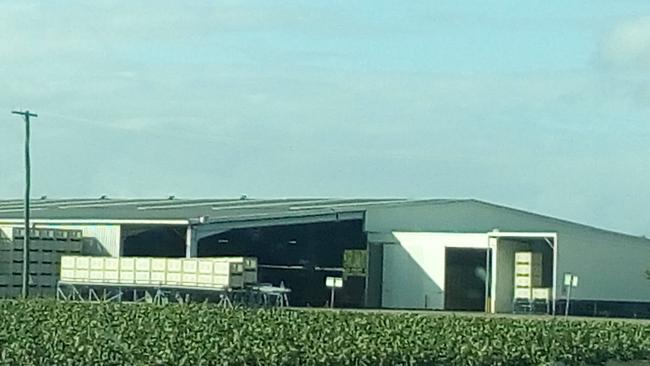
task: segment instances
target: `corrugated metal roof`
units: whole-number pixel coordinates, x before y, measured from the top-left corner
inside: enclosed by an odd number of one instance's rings
[[[202,216],[215,217],[226,217],[288,214],[294,216],[300,211],[325,211],[329,212],[362,211],[371,206],[392,205],[418,202],[441,203],[449,200],[369,199],[359,199],[295,198],[287,199],[168,199],[80,199],[36,199],[31,201],[32,219],[39,220],[180,220],[194,219]],[[22,218],[23,204],[18,200],[0,200],[0,220],[13,220]]]
[[[597,228],[578,223],[474,199],[372,199],[356,198],[352,199],[314,198],[260,199],[245,198],[201,199],[156,198],[124,199],[103,198],[85,199],[81,198],[65,199],[51,199],[44,198],[31,200],[31,216],[33,220],[72,221],[104,223],[108,222],[123,223],[146,221],[160,221],[181,223],[207,216],[210,221],[257,220],[255,219],[308,216],[336,213],[361,212],[371,209],[420,206],[424,205],[471,204],[485,205],[499,212],[505,211],[534,217],[538,220],[552,220],[558,223],[575,225],[588,229],[620,235],[633,236],[628,234]],[[23,208],[22,201],[17,199],[0,200],[0,222],[21,220],[23,216]]]

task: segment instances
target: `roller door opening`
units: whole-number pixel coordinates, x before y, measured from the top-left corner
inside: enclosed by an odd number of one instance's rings
[[[451,248],[447,248],[445,252],[445,309],[457,311],[485,311],[486,265],[487,254],[485,249]]]

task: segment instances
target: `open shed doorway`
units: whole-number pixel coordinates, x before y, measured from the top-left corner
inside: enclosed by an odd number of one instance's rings
[[[487,249],[465,248],[446,248],[445,253],[445,310],[464,311],[484,311],[486,303],[487,259]]]
[[[556,276],[556,260],[555,255],[557,248],[557,237],[552,233],[502,233],[492,238],[496,241],[493,249],[495,253],[493,260],[492,273],[493,278],[492,289],[493,297],[491,306],[494,313],[510,313],[514,312],[515,290],[515,253],[520,252],[529,252],[541,254],[541,273],[540,282],[532,285],[532,288],[545,289],[549,294],[550,309],[554,309],[554,300]]]
[[[337,290],[335,303],[336,307],[360,308],[365,306],[366,278],[361,276],[343,276],[343,258],[346,250],[367,250],[367,242],[362,220],[346,220],[342,221],[243,228],[231,230],[203,238],[198,243],[198,257],[227,256],[252,256],[258,258],[258,282],[271,284],[275,286],[283,285],[291,289],[288,302],[293,306],[324,307],[329,303],[330,291],[325,284],[326,277],[344,277],[343,289]]]
[[[153,257],[184,257],[186,248],[186,226],[152,226],[122,225],[122,233],[121,256],[130,257],[134,256]]]

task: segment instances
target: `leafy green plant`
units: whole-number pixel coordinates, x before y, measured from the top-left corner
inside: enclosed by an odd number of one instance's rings
[[[627,360],[650,359],[650,325],[638,322],[574,321],[533,319],[319,311],[226,309],[204,304],[181,306],[172,305],[164,306],[121,304],[88,304],[33,301],[0,301],[0,364],[17,365],[303,365],[543,365],[561,361],[567,364],[601,364],[612,359]]]

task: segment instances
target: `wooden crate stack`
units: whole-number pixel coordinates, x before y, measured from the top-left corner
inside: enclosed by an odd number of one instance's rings
[[[515,252],[515,264],[514,295],[515,299],[525,299],[530,300],[533,296],[533,289],[542,286],[542,253],[526,252]]]
[[[212,257],[190,258],[114,257],[64,256],[61,261],[61,281],[74,284],[119,285],[127,286],[132,285],[158,287],[156,286],[223,288],[242,288],[246,286],[255,284],[257,280],[257,258],[245,257]]]
[[[41,229],[30,229],[30,275],[29,279],[31,296],[54,296],[56,292],[56,285],[59,279],[61,256],[66,255],[81,255],[82,243],[82,232],[77,230]],[[20,295],[22,279],[23,251],[23,243],[25,235],[25,230],[21,228],[13,228],[13,241],[6,239],[0,240],[0,298],[12,298]]]
[[[19,286],[20,277],[14,280],[13,271],[14,273],[13,256],[12,252],[13,246],[13,242],[9,239],[3,236],[0,236],[0,298],[5,297],[12,297],[15,295],[9,290],[13,288],[14,283],[17,279]]]

